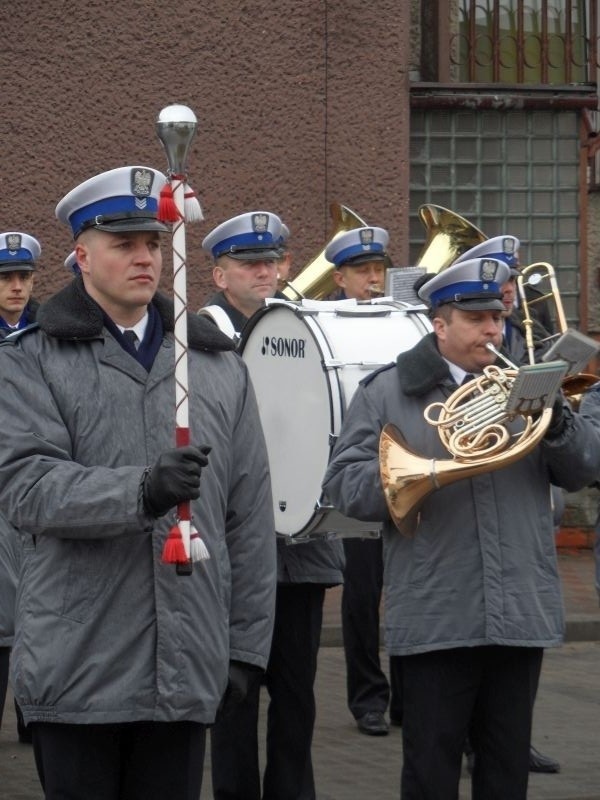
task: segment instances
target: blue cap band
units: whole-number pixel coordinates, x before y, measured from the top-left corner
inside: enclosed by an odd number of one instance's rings
[[[24,262],[33,263],[34,260],[31,252],[25,248],[22,248],[16,251],[11,251],[7,249],[0,249],[0,263],[22,263]]]
[[[69,221],[75,237],[79,234],[86,224],[102,224],[102,219],[95,220],[105,215],[111,215],[114,221],[116,215],[122,212],[124,216],[132,212],[145,213],[150,218],[156,218],[158,204],[156,199],[151,196],[146,197],[141,200],[131,195],[104,198],[77,210],[70,216]]]
[[[496,299],[501,297],[500,285],[494,282],[483,283],[479,281],[475,282],[462,282],[449,285],[433,292],[430,296],[429,300],[433,309],[444,302],[458,302],[470,299],[481,299],[488,297],[491,299]]]
[[[259,235],[253,232],[232,236],[217,243],[212,249],[212,254],[215,259],[222,255],[232,252],[255,249],[270,249],[280,246],[280,237],[275,240],[271,232],[265,231]]]
[[[510,254],[505,252],[499,252],[497,253],[486,254],[484,258],[492,258],[501,261],[511,267],[515,266],[518,262],[518,261],[514,253]]]
[[[376,255],[383,255],[385,251],[381,244],[374,242],[367,246],[360,244],[351,245],[335,254],[334,259],[334,263],[337,267],[357,256],[373,254]]]

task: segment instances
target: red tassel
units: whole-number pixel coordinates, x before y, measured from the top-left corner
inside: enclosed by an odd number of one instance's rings
[[[171,185],[168,181],[160,191],[157,213],[157,219],[162,222],[173,223],[178,221],[182,218],[176,206]]]
[[[187,563],[188,559],[185,550],[181,533],[179,528],[176,524],[170,530],[164,545],[161,559],[163,563]]]

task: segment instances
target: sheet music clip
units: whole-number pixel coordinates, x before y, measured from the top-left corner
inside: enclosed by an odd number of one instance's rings
[[[545,408],[551,408],[564,378],[567,374],[568,364],[564,361],[554,361],[546,363],[539,363],[532,365],[525,365],[519,369],[505,407],[506,412],[511,415],[529,415],[542,412]]]
[[[588,363],[600,350],[600,343],[595,340],[576,330],[568,329],[551,347],[542,357],[543,362],[558,360],[564,360],[568,366],[567,375],[573,375],[582,372]]]

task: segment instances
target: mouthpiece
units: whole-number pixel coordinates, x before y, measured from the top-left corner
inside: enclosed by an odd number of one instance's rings
[[[499,351],[497,349],[491,342],[487,342],[485,346],[487,349],[493,353],[499,358],[509,367],[516,370],[520,368],[511,361]]]

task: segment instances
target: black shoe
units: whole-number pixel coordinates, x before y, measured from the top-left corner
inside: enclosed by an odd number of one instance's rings
[[[370,711],[357,720],[357,725],[360,732],[372,736],[383,736],[389,734],[389,727],[382,712],[376,711]]]
[[[552,758],[541,753],[532,746],[531,745],[530,750],[529,768],[530,772],[541,773],[560,773],[560,766],[559,762]]]

